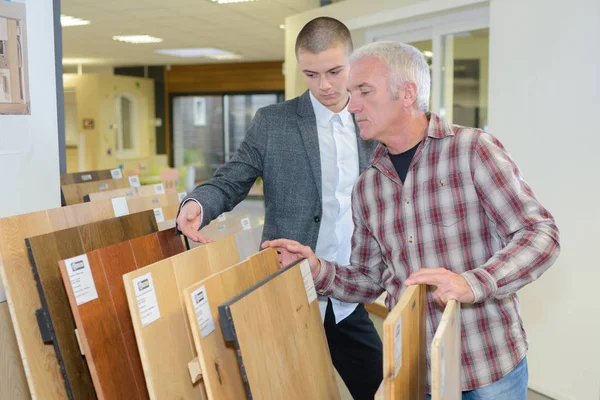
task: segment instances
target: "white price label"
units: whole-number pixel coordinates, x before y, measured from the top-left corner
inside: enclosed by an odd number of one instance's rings
[[[187,193],[185,192],[180,192],[182,193],[178,193],[179,202],[183,201],[183,200],[187,195]]]
[[[113,169],[110,171],[113,179],[122,179],[123,177],[122,172],[120,168],[116,168],[118,169]]]
[[[156,222],[159,223],[164,222],[164,215],[162,209],[163,208],[156,208],[154,209],[154,213],[156,220]]]
[[[135,176],[131,176],[128,178],[130,183],[130,185],[132,188],[136,188],[141,186],[141,184],[138,176],[136,174]]]
[[[398,375],[402,365],[402,318],[400,317],[396,323],[394,330],[394,336],[395,334],[394,343],[394,364],[395,368],[394,377]]]
[[[151,273],[147,273],[133,280],[132,283],[133,284],[140,316],[142,327],[145,327],[160,318],[160,313]]]
[[[100,184],[98,187],[99,191],[107,190],[109,187],[109,185],[107,184]]]
[[[251,224],[249,218],[245,218],[241,220],[241,225],[244,231],[245,230],[250,230],[251,228]]]
[[[92,179],[92,175],[88,174],[81,176],[81,180],[85,182],[87,181],[91,181]]]
[[[301,271],[309,304],[312,304],[313,301],[317,299],[317,295],[314,284],[310,267],[308,260],[303,260],[300,264]]]
[[[201,334],[204,339],[211,333],[215,330],[215,325],[214,320],[212,316],[208,299],[205,286],[203,286],[191,293],[192,302],[194,306],[196,317]]]
[[[98,298],[98,296],[87,255],[84,254],[64,261],[68,274],[71,285],[76,301],[77,305],[81,305]]]
[[[161,182],[160,184],[156,184],[154,185],[154,189],[156,194],[165,194],[165,191],[164,186]]]
[[[226,221],[226,216],[224,213],[222,214],[217,217],[217,221],[221,222]]]
[[[112,201],[113,208],[115,217],[121,217],[119,216],[129,215],[129,212],[126,197],[120,197],[116,198],[113,198]]]

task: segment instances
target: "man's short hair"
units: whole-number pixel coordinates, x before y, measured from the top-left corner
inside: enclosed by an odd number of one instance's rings
[[[351,35],[349,29],[343,23],[336,19],[328,17],[319,17],[312,20],[305,25],[299,33],[296,41],[295,50],[297,56],[300,50],[307,51],[314,54],[322,52],[339,44],[346,46],[349,55],[353,50],[353,45]]]

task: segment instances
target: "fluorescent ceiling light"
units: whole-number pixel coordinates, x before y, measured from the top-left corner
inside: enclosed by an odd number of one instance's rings
[[[239,3],[246,2],[252,2],[257,0],[212,0],[212,1],[217,3],[220,4]]]
[[[433,53],[430,51],[423,51],[423,55],[426,57],[430,58],[433,57]]]
[[[226,54],[222,55],[218,55],[210,56],[208,57],[216,60],[220,60],[222,61],[225,60],[236,60],[244,58],[240,55],[236,54]]]
[[[136,44],[157,43],[162,42],[163,39],[147,35],[131,35],[129,36],[113,36],[113,39],[118,41]]]
[[[285,29],[285,24],[284,26],[283,24],[278,27],[281,29]]]
[[[65,27],[78,26],[89,25],[90,21],[66,15],[61,15],[61,26]]]
[[[84,65],[95,64],[99,65],[102,64],[106,64],[108,60],[99,58],[63,58],[62,60],[62,64],[65,65],[73,65],[86,64]]]
[[[235,54],[229,51],[213,48],[181,48],[179,49],[163,49],[155,50],[155,53],[177,57],[186,58],[206,57],[223,56],[227,56]]]

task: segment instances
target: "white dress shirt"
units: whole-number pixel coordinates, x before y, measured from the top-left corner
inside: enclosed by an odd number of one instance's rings
[[[342,111],[336,114],[323,105],[310,93],[311,102],[316,116],[321,164],[322,192],[322,214],[319,233],[315,251],[316,256],[329,260],[334,260],[342,265],[348,265],[351,252],[351,239],[354,228],[351,207],[351,196],[353,187],[359,176],[359,167],[356,130],[353,119],[346,106]],[[357,303],[345,303],[331,298],[336,324],[350,315],[357,307]],[[327,297],[319,296],[319,306],[324,320],[327,304]]]

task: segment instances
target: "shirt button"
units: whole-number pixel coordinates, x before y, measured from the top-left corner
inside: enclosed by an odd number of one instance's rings
[[[315,223],[319,223],[320,222],[320,218],[319,216],[315,216],[314,219]]]
[[[409,236],[409,243],[413,243],[413,236]]]
[[[406,203],[407,205],[410,204],[410,200],[406,199]]]

